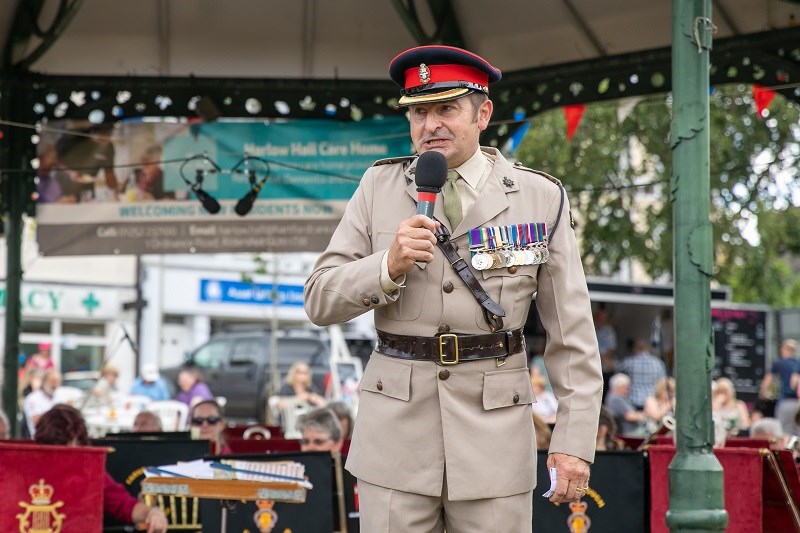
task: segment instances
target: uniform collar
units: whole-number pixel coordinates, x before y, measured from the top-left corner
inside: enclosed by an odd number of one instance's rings
[[[473,190],[477,190],[481,178],[485,171],[488,160],[479,147],[478,147],[473,155],[465,162],[461,165],[455,168],[455,169],[459,174],[469,185]]]
[[[483,165],[487,165],[489,161],[493,161],[492,169],[480,193],[480,197],[466,213],[458,228],[454,228],[451,232],[454,238],[464,234],[470,229],[482,226],[501,212],[507,209],[509,205],[507,194],[518,191],[519,186],[513,174],[514,168],[495,147],[480,147],[474,156],[458,168],[460,174],[461,167],[467,166],[475,158],[479,163],[483,158]],[[407,181],[406,193],[416,201],[418,195],[414,179],[416,160],[403,171]],[[443,202],[436,202],[434,213],[439,220],[444,220]],[[503,178],[507,178],[504,183]]]

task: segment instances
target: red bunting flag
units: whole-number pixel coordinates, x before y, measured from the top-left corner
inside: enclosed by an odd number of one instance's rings
[[[767,109],[777,93],[774,90],[758,85],[753,84],[752,88],[753,96],[756,106],[758,116],[763,116],[763,112]]]
[[[563,108],[567,125],[567,138],[571,141],[579,125],[586,108],[586,104],[578,104],[576,105],[568,105]]]

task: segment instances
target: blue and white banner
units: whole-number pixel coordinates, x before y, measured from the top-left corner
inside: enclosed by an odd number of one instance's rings
[[[273,305],[275,299],[273,293],[273,284],[211,279],[201,279],[200,284],[200,302],[263,305]],[[303,306],[303,285],[277,284],[277,304],[284,306]]]

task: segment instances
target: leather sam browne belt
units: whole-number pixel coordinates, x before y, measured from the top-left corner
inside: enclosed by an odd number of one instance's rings
[[[440,365],[452,365],[462,362],[491,358],[502,358],[517,353],[525,351],[525,342],[522,328],[509,331],[502,331],[494,333],[474,335],[446,333],[433,337],[423,337],[391,334],[381,331],[377,331],[378,341],[376,350],[381,354],[397,358],[411,360],[425,360],[434,362]]]

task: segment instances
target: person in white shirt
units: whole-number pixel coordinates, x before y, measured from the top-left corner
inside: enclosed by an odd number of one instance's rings
[[[51,369],[47,370],[43,378],[41,387],[28,395],[25,399],[23,405],[23,411],[25,415],[27,426],[32,439],[35,434],[35,426],[41,416],[52,408],[57,403],[56,396],[56,391],[61,384],[61,374],[55,370]]]

